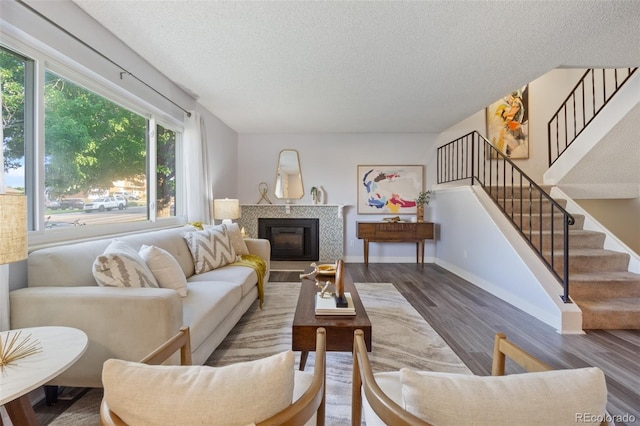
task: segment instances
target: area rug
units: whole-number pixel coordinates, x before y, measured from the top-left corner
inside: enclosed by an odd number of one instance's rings
[[[372,351],[369,355],[374,372],[395,370],[404,367],[426,370],[471,374],[471,372],[445,342],[395,288],[392,283],[357,283],[356,286],[372,323]],[[252,306],[207,361],[206,365],[219,366],[257,359],[291,349],[291,326],[301,283],[268,283],[265,293],[264,309],[260,310],[257,303]],[[327,352],[327,390],[326,425],[350,425],[351,413],[351,390],[352,356],[350,352]],[[58,417],[52,424],[56,426],[69,425],[73,426],[98,424],[98,410],[102,391],[97,389],[91,391]],[[311,371],[314,364],[314,352],[308,357],[306,370]],[[296,352],[296,366],[299,361],[300,354]]]

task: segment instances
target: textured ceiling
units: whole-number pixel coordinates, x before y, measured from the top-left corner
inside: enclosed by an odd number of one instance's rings
[[[529,82],[552,69],[559,67],[618,67],[637,66],[640,59],[640,1],[428,1],[418,2],[310,1],[300,2],[250,1],[168,1],[73,0],[78,5],[168,77],[197,97],[200,103],[238,133],[351,132],[440,132],[473,114],[514,88]]]

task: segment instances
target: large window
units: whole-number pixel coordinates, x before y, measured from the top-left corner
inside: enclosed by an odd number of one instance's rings
[[[163,122],[143,106],[135,106],[135,99],[122,99],[122,94],[112,97],[104,87],[85,76],[76,79],[77,74],[63,72],[64,68],[56,65],[38,73],[32,71],[35,64],[46,65],[48,60],[41,58],[27,59],[3,47],[0,52],[2,70],[2,113],[4,180],[7,191],[27,192],[30,204],[31,231],[67,233],[69,238],[93,225],[114,226],[129,222],[145,223],[176,216],[176,179],[176,154],[181,142],[181,131],[176,125]],[[40,113],[34,113],[33,103],[44,107]],[[40,138],[34,137],[37,128],[42,130]]]

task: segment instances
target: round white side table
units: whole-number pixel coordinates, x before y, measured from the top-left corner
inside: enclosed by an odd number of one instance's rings
[[[88,337],[83,331],[69,327],[45,326],[12,330],[0,333],[3,343],[7,340],[7,334],[13,336],[20,330],[20,339],[30,336],[32,341],[37,341],[41,350],[37,353],[15,361],[5,366],[0,369],[0,405],[4,405],[13,423],[23,425],[33,425],[37,424],[34,412],[28,397],[29,392],[45,384],[75,363],[84,353],[88,344]]]

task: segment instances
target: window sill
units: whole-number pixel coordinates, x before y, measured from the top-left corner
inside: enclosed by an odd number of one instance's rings
[[[161,219],[155,222],[143,221],[145,222],[134,222],[115,224],[110,224],[75,227],[65,229],[29,232],[28,239],[29,251],[54,246],[67,244],[76,242],[93,240],[108,237],[114,237],[128,234],[145,232],[157,229],[176,227],[186,225],[186,217],[172,217]]]

